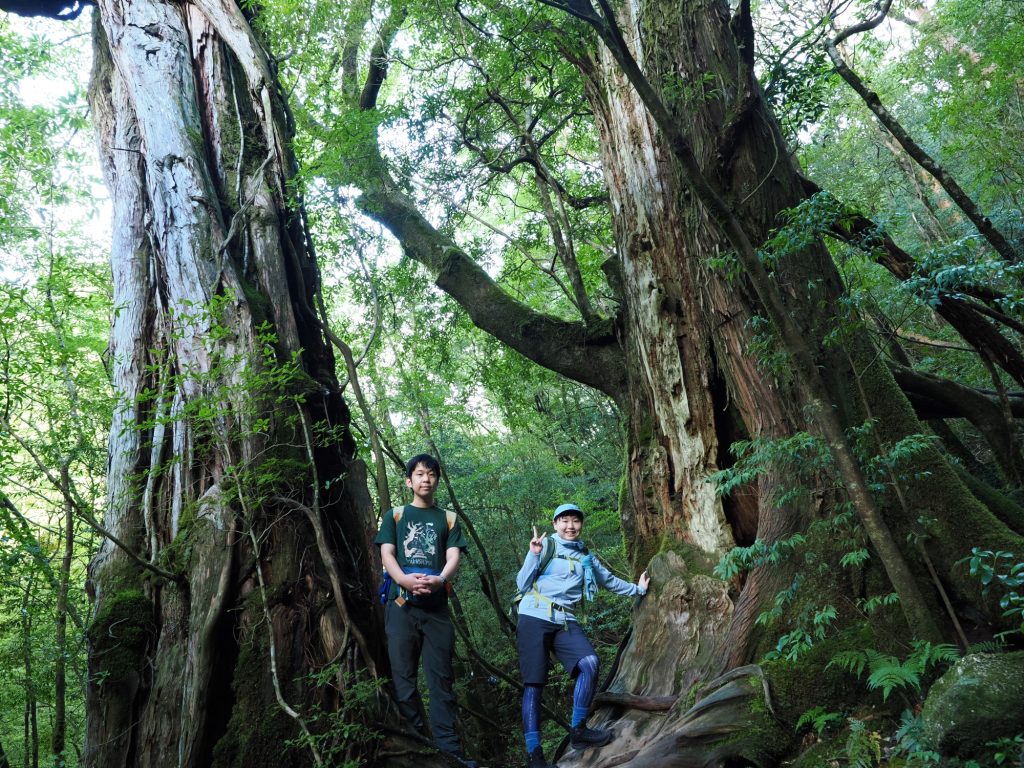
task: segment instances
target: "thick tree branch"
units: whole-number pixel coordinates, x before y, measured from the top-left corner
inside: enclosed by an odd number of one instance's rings
[[[75,20],[86,7],[94,4],[92,0],[0,0],[0,10],[27,17],[43,17],[66,21]]]
[[[364,111],[376,108],[376,104],[380,89],[387,75],[390,49],[393,40],[399,29],[404,22],[408,12],[407,6],[402,2],[394,5],[379,33],[378,38],[371,52],[369,71],[359,101],[359,108]]]
[[[474,324],[533,361],[553,371],[617,398],[625,391],[624,357],[615,335],[612,320],[588,329],[583,323],[566,321],[536,311],[510,297],[450,238],[437,230],[424,218],[410,199],[385,178],[366,190],[357,203],[363,212],[389,229],[402,245],[406,254],[429,269],[439,287],[451,296],[466,310]]]
[[[625,394],[625,358],[617,339],[613,320],[605,320],[588,327],[582,323],[566,321],[534,310],[510,296],[449,237],[432,226],[392,179],[378,146],[369,148],[377,176],[368,180],[356,204],[362,212],[387,228],[401,244],[406,255],[424,265],[433,274],[436,284],[463,307],[474,324],[539,365],[619,399]],[[371,57],[371,65],[359,107],[365,110],[374,108],[379,90],[387,73],[387,56],[394,34],[405,17],[399,12],[394,12],[382,31]]]
[[[969,418],[967,414],[971,406],[965,406],[961,399],[966,398],[973,402],[985,401],[995,406],[999,400],[999,394],[993,389],[969,387],[952,380],[932,374],[914,370],[904,365],[891,365],[893,373],[904,392],[930,399],[918,401],[929,410],[921,418]],[[1006,392],[1013,419],[1024,418],[1024,391]]]
[[[1015,443],[1013,425],[1006,420],[1008,410],[1014,419],[1024,417],[1024,393],[992,394],[965,386],[953,381],[898,365],[891,365],[893,375],[922,420],[941,418],[966,418],[984,437],[992,449],[995,459],[1008,479],[1015,480],[1022,464],[1018,448]]]
[[[982,312],[977,304],[947,293],[940,293],[935,312],[945,319],[980,355],[986,355],[1008,373],[1019,385],[1024,386],[1024,356],[1019,348],[1005,337],[984,315],[992,312]],[[844,215],[832,225],[830,234],[838,239],[866,252],[901,282],[925,274],[912,255],[900,247],[888,233],[868,218],[844,206]],[[985,285],[966,289],[961,292],[971,295],[979,294],[987,300],[997,300],[1001,297]],[[807,195],[823,194],[823,190],[814,181],[801,176],[801,183]]]

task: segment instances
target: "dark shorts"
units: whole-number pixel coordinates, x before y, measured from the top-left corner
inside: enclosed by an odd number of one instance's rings
[[[587,656],[596,654],[588,638],[576,622],[571,621],[566,624],[553,623],[536,617],[520,615],[518,620],[517,631],[520,670],[524,684],[541,685],[547,683],[548,667],[548,655],[553,650],[556,656],[570,675],[575,677],[579,660]]]

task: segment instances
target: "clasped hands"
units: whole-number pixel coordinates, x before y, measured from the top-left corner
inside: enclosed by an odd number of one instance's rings
[[[417,573],[406,573],[399,581],[400,586],[413,596],[422,597],[428,596],[443,587],[444,582],[439,575],[432,575]]]

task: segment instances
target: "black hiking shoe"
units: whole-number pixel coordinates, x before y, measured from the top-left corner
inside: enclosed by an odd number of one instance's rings
[[[460,761],[465,768],[479,768],[479,763],[474,760],[466,758],[461,752],[452,753],[454,757]]]
[[[557,768],[552,764],[547,763],[544,757],[542,747],[536,747],[530,752],[528,762],[525,768]]]
[[[584,724],[571,729],[570,734],[570,741],[572,748],[582,750],[591,747],[600,747],[609,743],[613,737],[611,732],[607,730],[586,728]]]

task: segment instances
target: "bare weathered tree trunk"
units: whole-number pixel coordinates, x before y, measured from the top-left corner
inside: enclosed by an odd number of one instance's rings
[[[307,762],[278,744],[310,727],[303,714],[322,694],[300,678],[335,657],[347,660],[339,686],[374,673],[376,640],[369,612],[368,519],[328,349],[313,310],[317,274],[300,221],[284,191],[291,174],[287,123],[263,54],[233,3],[209,0],[173,5],[104,0],[94,97],[109,181],[118,200],[114,259],[118,312],[111,344],[121,402],[112,439],[108,527],[152,564],[174,569],[176,580],[154,579],[108,544],[92,566],[99,611],[93,628],[89,738],[91,765],[255,765]],[[363,209],[388,226],[478,324],[533,360],[613,395],[627,417],[629,452],[622,512],[637,569],[650,563],[657,588],[642,606],[612,692],[676,703],[666,716],[616,712],[617,744],[587,759],[667,765],[699,764],[702,754],[769,765],[786,749],[798,696],[786,697],[781,728],[771,719],[757,672],[741,667],[776,641],[788,625],[755,626],[754,620],[802,568],[796,561],[755,568],[728,585],[710,575],[710,566],[736,543],[773,542],[806,528],[845,493],[825,477],[808,497],[780,508],[771,499],[784,477],[771,471],[728,500],[719,499],[707,477],[732,461],[727,448],[741,438],[778,438],[817,427],[807,416],[797,376],[761,370],[753,350],[762,304],[746,280],[729,278],[710,264],[728,261],[734,245],[698,199],[678,157],[611,56],[602,51],[576,53],[598,124],[618,246],[615,280],[624,310],[620,321],[567,322],[516,303],[415,209],[374,145],[363,148],[381,171],[364,189]],[[755,83],[746,16],[731,21],[724,1],[700,0],[683,6],[650,0],[617,10],[640,67],[683,126],[700,173],[712,179],[751,242],[759,244],[807,192]],[[836,332],[844,290],[826,248],[816,241],[778,261],[773,275],[785,309],[809,341],[833,410],[846,428],[877,418],[880,444],[921,430],[914,413],[858,328]],[[880,505],[901,542],[921,514],[935,520],[927,547],[939,575],[963,602],[982,602],[974,587],[952,573],[967,544],[1018,551],[1020,540],[979,505],[937,453],[926,449],[915,458],[922,472]],[[835,568],[835,551],[820,553],[832,567],[806,574],[817,598],[885,593],[891,588],[877,564],[849,573]],[[348,89],[354,108],[372,109],[386,71],[387,47],[405,12],[398,10],[378,36],[364,90]],[[241,386],[255,370],[264,387],[281,389],[277,370],[298,351],[303,372],[282,385],[294,395],[295,420],[267,406],[270,394]],[[902,549],[931,608],[940,604],[916,550]],[[342,440],[313,445],[311,423],[341,426]],[[269,359],[259,329],[265,319],[276,332]],[[268,474],[268,457],[301,473]],[[844,602],[840,626],[864,620]],[[736,739],[735,721],[748,715],[749,734]],[[701,740],[728,720],[715,746]],[[356,75],[346,54],[347,83]]]
[[[191,766],[302,766],[354,759],[369,763],[392,737],[340,743],[341,722],[316,719],[315,708],[331,713],[361,681],[372,682],[380,675],[382,643],[371,600],[375,568],[369,547],[375,523],[335,372],[335,362],[314,306],[320,278],[302,215],[289,184],[294,175],[290,122],[266,55],[238,5],[231,0],[168,3],[139,0],[100,0],[95,31],[95,62],[90,96],[106,179],[115,202],[112,262],[116,312],[109,346],[118,401],[110,442],[106,528],[136,555],[131,558],[107,539],[90,567],[90,589],[97,608],[90,639],[86,765],[96,768]],[[384,698],[365,688],[345,714],[379,728],[398,725]],[[309,679],[326,671],[330,684]]]

